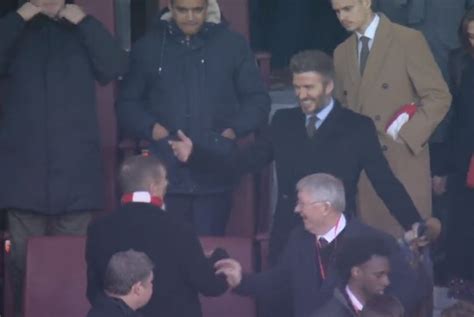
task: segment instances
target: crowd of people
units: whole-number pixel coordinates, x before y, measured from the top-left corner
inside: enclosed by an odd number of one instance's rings
[[[0,20],[0,75],[6,78],[7,88],[0,118],[0,180],[0,204],[7,213],[12,242],[10,260],[17,311],[20,315],[27,239],[39,235],[86,235],[87,297],[92,306],[88,317],[125,316],[202,316],[199,295],[218,296],[228,291],[257,298],[270,316],[318,317],[327,316],[430,316],[434,280],[428,245],[439,233],[439,223],[432,215],[432,192],[439,196],[448,190],[454,202],[448,222],[443,223],[448,233],[449,273],[454,277],[474,280],[474,254],[464,247],[474,241],[474,61],[474,10],[470,1],[454,1],[459,15],[450,17],[459,28],[459,39],[452,47],[441,45],[444,38],[434,36],[432,5],[428,0],[407,1],[330,0],[331,6],[349,37],[336,47],[333,57],[318,50],[304,50],[292,56],[289,66],[298,106],[277,111],[268,124],[271,101],[246,38],[230,29],[215,0],[170,0],[168,9],[134,45],[129,56],[99,21],[70,0],[29,0]],[[232,189],[242,174],[260,171],[274,161],[278,188],[270,238],[269,268],[259,273],[243,272],[241,264],[223,249],[206,255],[199,243],[199,235],[222,236],[229,218]],[[126,157],[119,170],[120,205],[114,212],[92,221],[95,212],[103,209],[104,185],[98,124],[95,81],[103,85],[120,78],[115,109],[122,135],[149,142],[147,154]],[[256,141],[244,148],[236,146],[239,139],[254,133]]]

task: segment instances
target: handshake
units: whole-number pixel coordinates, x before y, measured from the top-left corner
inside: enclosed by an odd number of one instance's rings
[[[225,275],[227,283],[231,289],[233,289],[240,285],[242,278],[242,268],[241,264],[237,261],[228,257],[227,259],[222,259],[214,263],[214,267],[216,270],[215,274],[218,275],[222,274]]]

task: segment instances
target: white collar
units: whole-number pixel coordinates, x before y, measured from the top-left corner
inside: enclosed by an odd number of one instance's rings
[[[323,238],[329,243],[331,243],[342,231],[345,227],[347,222],[345,216],[341,212],[341,215],[338,221],[335,226],[334,226],[328,231],[325,234],[317,236],[317,239]]]
[[[334,100],[331,96],[329,103],[326,105],[320,110],[315,114],[317,118],[321,122],[325,120],[334,107]],[[306,117],[306,122],[308,122],[309,118],[313,116],[314,114],[307,114]]]
[[[353,306],[356,310],[361,311],[363,308],[363,304],[361,303],[350,289],[348,285],[346,285],[345,290]]]
[[[137,191],[132,193],[132,200],[133,202],[137,202],[150,203],[151,201],[151,197],[152,197],[150,193],[146,191]]]
[[[374,14],[374,17],[369,25],[363,34],[356,32],[357,37],[359,40],[361,36],[365,36],[372,40],[375,38],[375,34],[378,27],[380,21],[380,17],[376,14]]]

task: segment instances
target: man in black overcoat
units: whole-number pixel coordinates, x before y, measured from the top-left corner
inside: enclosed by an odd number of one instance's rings
[[[152,156],[135,156],[127,159],[123,164],[120,170],[119,180],[123,193],[120,207],[114,212],[91,224],[88,230],[86,246],[87,278],[87,297],[93,306],[103,297],[105,271],[110,258],[117,252],[131,249],[146,253],[155,264],[154,275],[157,285],[149,302],[141,311],[144,317],[164,316],[169,317],[202,317],[199,295],[217,296],[227,291],[227,284],[224,277],[215,275],[212,262],[219,258],[215,255],[206,259],[197,236],[191,225],[178,220],[168,211],[164,210],[163,199],[168,182],[165,168],[157,158]]]
[[[0,208],[8,210],[8,220],[12,243],[11,256],[11,270],[17,298],[21,298],[21,289],[27,238],[32,235],[85,234],[92,212],[104,208],[105,184],[102,171],[96,97],[96,81],[102,84],[109,83],[125,72],[127,56],[102,24],[71,1],[59,0],[31,0],[20,7],[17,11],[8,14],[0,20],[0,76],[4,77],[7,85],[0,115]]]

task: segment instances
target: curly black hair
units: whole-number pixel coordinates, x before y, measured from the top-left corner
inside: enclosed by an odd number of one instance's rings
[[[336,268],[341,278],[343,283],[347,284],[350,278],[352,268],[363,264],[370,260],[374,256],[380,256],[389,257],[391,252],[385,240],[379,236],[371,234],[367,234],[359,237],[344,240],[336,254],[335,262]]]

